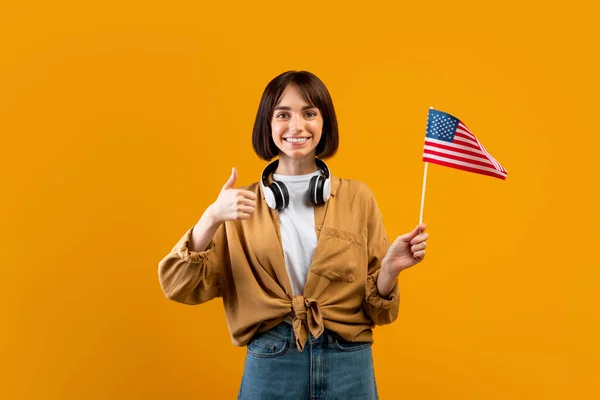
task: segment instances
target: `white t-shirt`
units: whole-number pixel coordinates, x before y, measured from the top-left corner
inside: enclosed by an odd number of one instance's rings
[[[312,177],[322,174],[319,170],[311,174],[290,176],[286,175],[273,174],[273,180],[283,182],[288,190],[290,198],[289,206],[279,212],[280,220],[280,230],[286,266],[294,295],[303,295],[307,277],[317,243],[314,218],[314,205],[309,201],[308,194],[309,183]]]

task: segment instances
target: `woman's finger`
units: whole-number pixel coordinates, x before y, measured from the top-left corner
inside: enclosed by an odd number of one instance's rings
[[[247,190],[239,190],[238,193],[247,199],[256,200],[257,197],[255,193]]]
[[[246,220],[250,218],[251,214],[251,213],[238,212],[236,220]]]
[[[239,197],[236,202],[237,205],[242,206],[242,205],[246,206],[255,207],[256,205],[256,201],[253,200],[245,197]]]
[[[428,239],[429,237],[428,233],[423,233],[416,236],[411,240],[411,244],[416,244],[420,242],[422,242]]]
[[[238,206],[236,210],[238,212],[250,214],[254,211],[254,207],[253,206],[249,206],[243,205],[242,206]]]
[[[426,242],[422,242],[411,246],[411,251],[414,253],[419,251],[425,249],[426,245]]]
[[[425,256],[425,250],[420,250],[422,251],[418,251],[412,254],[415,259],[422,260]]]

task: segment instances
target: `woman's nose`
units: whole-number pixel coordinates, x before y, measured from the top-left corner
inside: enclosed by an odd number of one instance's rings
[[[290,123],[289,128],[290,132],[295,133],[293,132],[298,132],[302,130],[302,123],[301,118],[297,117],[293,117],[290,119]]]

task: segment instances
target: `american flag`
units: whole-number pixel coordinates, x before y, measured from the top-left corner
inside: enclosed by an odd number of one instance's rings
[[[423,157],[423,161],[498,178],[504,180],[508,173],[485,149],[479,141],[460,120],[449,114],[430,108],[428,118]]]

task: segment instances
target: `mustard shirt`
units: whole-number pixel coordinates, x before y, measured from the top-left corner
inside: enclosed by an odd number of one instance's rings
[[[219,227],[206,251],[193,252],[188,249],[193,227],[189,229],[169,253],[158,264],[158,274],[162,289],[168,299],[191,305],[203,303],[217,297],[222,298],[229,330],[233,344],[244,347],[256,333],[271,329],[291,315],[298,348],[302,352],[309,333],[318,338],[325,328],[337,333],[346,340],[355,342],[372,341],[372,327],[393,322],[398,317],[399,303],[399,292],[397,280],[388,298],[379,297],[376,284],[382,261],[390,245],[384,226],[381,213],[372,192],[364,183],[331,176],[331,198],[323,205],[315,207],[315,226],[318,240],[303,295],[293,296],[285,263],[280,233],[278,211],[267,206],[261,184],[257,182],[243,188],[255,193],[258,198],[255,210],[247,220],[225,222]]]

